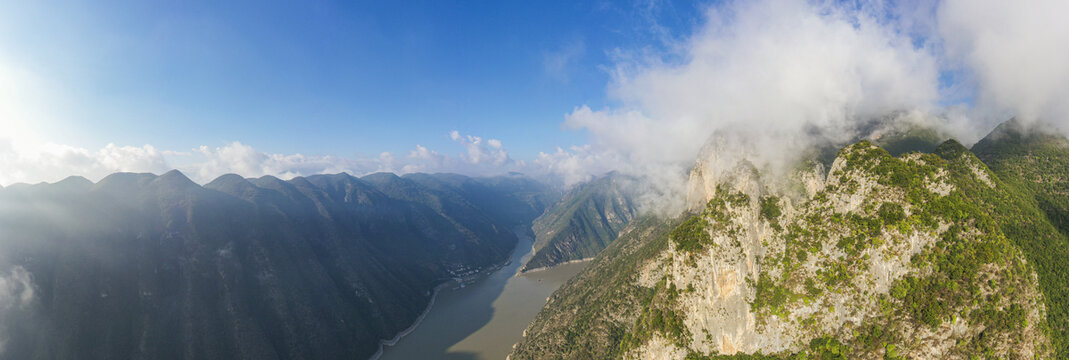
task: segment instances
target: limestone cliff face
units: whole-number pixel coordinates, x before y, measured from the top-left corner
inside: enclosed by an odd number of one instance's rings
[[[729,149],[721,137],[713,137],[701,148],[696,161],[689,174],[687,185],[686,203],[689,210],[700,210],[716,193],[716,188],[719,182],[730,173],[736,172],[738,164],[730,160],[725,154],[738,155],[738,149]]]
[[[724,183],[732,183],[736,186],[745,186],[737,182],[741,175],[740,171],[753,172],[758,171],[746,159],[745,151],[730,148],[718,138],[714,138],[702,148],[694,165],[689,172],[686,188],[686,203],[689,211],[701,210],[717,193],[717,186]],[[796,191],[797,195],[803,194],[811,197],[824,187],[827,173],[823,164],[815,161],[809,161],[804,168],[788,173],[784,179],[768,176],[756,183],[746,185],[751,186],[761,185],[782,188],[786,186],[799,186],[801,191]]]
[[[586,272],[633,269],[626,290],[608,291],[605,298],[586,298],[587,308],[567,309],[573,287],[598,286],[596,280],[581,278],[563,287],[531,327],[512,358],[577,358],[684,359],[758,353],[783,357],[831,355],[853,358],[968,358],[979,355],[1001,358],[1051,357],[1051,343],[1044,324],[1048,313],[1032,264],[1001,228],[1007,220],[995,208],[1012,208],[1004,199],[1011,197],[984,165],[954,141],[941,146],[939,155],[914,153],[895,157],[866,141],[844,148],[826,172],[819,164],[773,179],[744,161],[729,167],[711,157],[698,161],[691,175],[688,197],[696,209],[665,234],[666,244],[660,250],[625,259],[598,259]],[[608,335],[589,336],[581,329],[550,322],[565,318],[568,310],[584,323],[608,328]],[[614,320],[592,320],[602,303],[611,303],[619,314],[637,314]],[[599,354],[573,350],[588,345],[589,338],[617,342]],[[635,253],[659,247],[632,243]],[[563,338],[546,335],[547,330],[565,333]]]
[[[933,269],[911,263],[914,257],[930,250],[955,224],[950,219],[933,219],[930,227],[906,222],[925,210],[908,200],[908,191],[918,191],[934,201],[961,190],[951,184],[947,170],[927,163],[934,160],[913,153],[898,159],[888,158],[863,159],[861,154],[881,150],[865,143],[848,148],[833,164],[826,182],[804,175],[798,176],[807,194],[793,197],[763,183],[755,170],[744,165],[721,177],[699,219],[702,235],[698,250],[678,241],[671,241],[664,262],[666,287],[678,289],[669,307],[680,315],[682,333],[690,335],[676,346],[661,340],[647,341],[629,352],[628,358],[679,358],[673,354],[687,353],[714,354],[758,353],[770,354],[803,351],[813,338],[830,335],[847,342],[858,336],[852,334],[869,322],[891,322],[895,317],[881,314],[881,301],[893,307],[892,285],[902,283],[905,276],[927,276]],[[926,345],[900,348],[897,353],[913,357],[942,358],[954,356],[959,340],[973,338],[982,330],[963,316],[955,316],[932,327],[901,326],[893,332],[907,344]],[[1009,263],[992,263],[980,265],[978,277],[1009,281],[1023,296],[997,301],[993,306],[1032,309],[1021,317],[1031,324],[1041,323],[1044,314],[1043,303],[1034,277],[1011,268],[1024,263],[1017,250],[1004,254]],[[887,184],[868,167],[883,161],[897,161],[905,168],[934,167],[921,181],[923,189],[906,189]],[[1030,358],[1047,343],[1037,326],[1027,326],[1000,335],[1010,342],[1018,342],[1013,349],[1005,348],[1006,353]],[[968,241],[985,241],[982,234],[967,223],[957,224]],[[996,292],[998,287],[978,283],[980,294]],[[894,219],[880,219],[880,214],[895,211]],[[957,312],[966,314],[975,309],[966,304]],[[873,231],[865,228],[867,222],[880,221]],[[701,188],[713,182],[696,176]],[[974,179],[990,187],[981,176]]]

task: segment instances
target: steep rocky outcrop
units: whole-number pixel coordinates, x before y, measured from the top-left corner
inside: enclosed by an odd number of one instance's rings
[[[1064,240],[1025,194],[1002,180],[960,144],[951,140],[937,147],[934,154],[910,153],[895,157],[866,140],[842,149],[826,171],[818,161],[786,177],[772,178],[743,160],[732,166],[703,158],[692,175],[690,201],[703,204],[675,220],[649,219],[634,222],[587,269],[553,295],[514,350],[511,359],[653,358],[698,359],[724,356],[794,358],[969,358],[974,356],[1004,358],[1048,358],[1058,354],[1057,316],[1052,316],[1049,286],[1043,285],[1048,261],[1029,248],[1037,235],[1049,240]]]
[[[201,187],[175,170],[162,175],[117,173],[95,184],[78,177],[51,184],[10,186],[0,191],[0,334],[4,359],[79,359],[90,358],[159,359],[184,358],[227,359],[235,358],[282,359],[366,358],[376,352],[380,343],[406,328],[425,310],[435,286],[448,279],[489,268],[505,261],[517,242],[515,226],[530,223],[555,196],[550,188],[520,177],[477,179],[448,174],[396,176],[382,174],[359,178],[344,174],[300,177],[287,181],[268,176],[252,180],[229,174]]]

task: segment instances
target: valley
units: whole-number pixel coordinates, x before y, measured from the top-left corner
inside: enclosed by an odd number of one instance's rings
[[[412,332],[401,339],[395,345],[385,347],[380,360],[427,359],[453,359],[457,360],[502,359],[512,350],[512,345],[521,339],[524,329],[545,304],[545,300],[558,288],[586,266],[586,262],[571,263],[531,272],[521,273],[520,268],[531,256],[531,237],[523,232],[518,232],[520,240],[507,265],[484,277],[462,287],[455,283],[450,283],[440,292],[425,318]]]
[[[1069,20],[1069,0],[958,0],[296,1],[0,1],[0,360],[841,360],[1014,360],[1069,359]]]
[[[360,178],[345,174],[299,177],[286,181],[270,176],[252,179],[227,174],[201,187],[176,170],[161,175],[116,173],[96,183],[75,176],[53,184],[13,185],[0,190],[0,266],[18,276],[20,286],[13,289],[20,306],[2,306],[4,344],[4,357],[16,359],[147,358],[367,358],[377,351],[379,342],[407,329],[428,306],[434,287],[450,279],[495,268],[512,254],[519,239],[510,229],[530,224],[557,195],[549,188],[520,176],[478,179],[449,174],[371,175]]]

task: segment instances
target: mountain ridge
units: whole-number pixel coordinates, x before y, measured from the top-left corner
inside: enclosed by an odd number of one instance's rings
[[[962,145],[950,139],[934,149],[933,154],[908,153],[895,157],[865,141],[844,148],[819,182],[815,192],[792,196],[766,186],[759,173],[742,167],[719,179],[706,206],[679,218],[636,221],[585,270],[554,294],[514,349],[510,359],[572,358],[748,358],[829,358],[967,357],[971,355],[1045,357],[1064,352],[1058,323],[1063,320],[1044,268],[1057,261],[1037,253],[1029,240],[1041,235],[1046,245],[1065,240],[1027,200],[1027,195],[1004,181]],[[1046,331],[1048,322],[1056,327],[1053,333]]]
[[[314,358],[369,357],[378,349],[379,340],[393,338],[424,311],[433,287],[460,274],[490,268],[505,260],[518,241],[513,228],[533,221],[539,202],[523,203],[527,210],[504,214],[469,203],[466,196],[446,187],[438,189],[446,209],[390,196],[370,183],[347,174],[301,177],[286,181],[273,177],[249,179],[225,174],[201,187],[176,170],[161,175],[120,173],[110,175],[95,184],[80,180],[41,185],[37,188],[7,187],[0,194],[0,264],[33,279],[32,300],[24,306],[2,309],[4,319],[34,320],[6,322],[0,330],[7,338],[2,358]],[[450,181],[494,191],[478,201],[511,203],[553,192],[549,187],[488,180],[449,176]],[[60,193],[67,187],[85,191]]]
[[[532,246],[534,253],[521,271],[528,271],[555,266],[567,262],[593,258],[600,251],[617,238],[619,231],[639,213],[638,204],[635,187],[639,180],[613,172],[585,183],[577,185],[566,193],[560,201],[547,209],[534,223],[535,242]]]

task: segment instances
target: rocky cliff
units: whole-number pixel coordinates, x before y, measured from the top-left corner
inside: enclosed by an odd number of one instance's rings
[[[933,154],[909,153],[895,157],[866,140],[840,150],[827,170],[816,161],[786,176],[774,177],[742,160],[732,166],[702,158],[692,174],[689,199],[702,205],[675,220],[651,219],[636,221],[579,276],[554,294],[515,349],[511,359],[653,358],[694,359],[723,357],[830,358],[1048,358],[1060,353],[1059,310],[1052,311],[1050,280],[1058,279],[1044,270],[1052,261],[1032,250],[1036,241],[1054,245],[1066,242],[1023,191],[1003,181],[967,149],[952,140],[940,145]]]

